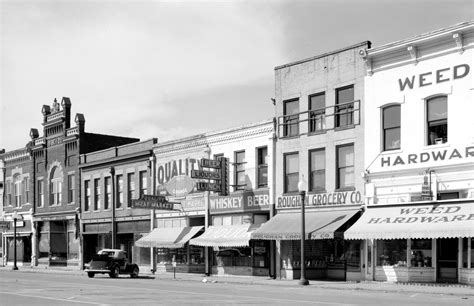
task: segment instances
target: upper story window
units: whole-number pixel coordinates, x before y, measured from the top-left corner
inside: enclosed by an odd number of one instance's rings
[[[309,96],[309,132],[311,133],[325,130],[325,92],[313,95]]]
[[[286,137],[297,136],[299,133],[299,100],[298,99],[294,100],[284,101],[284,121],[283,136]]]
[[[104,191],[105,189],[104,198],[104,209],[106,210],[110,208],[111,206],[112,194],[111,181],[111,177],[105,177],[104,180]]]
[[[245,159],[245,151],[239,151],[234,153],[235,160],[234,165],[234,181],[235,183],[234,190],[241,190],[245,189],[246,185],[245,164],[246,164]]]
[[[75,190],[75,175],[73,174],[69,174],[68,177],[68,203],[72,203],[74,202]]]
[[[94,210],[99,210],[100,208],[100,197],[101,193],[100,186],[100,179],[96,178],[98,179],[94,179]]]
[[[341,127],[345,127],[354,125],[354,85],[348,86],[336,89],[336,96],[335,119],[335,128]]]
[[[128,207],[131,207],[131,202],[134,198],[135,200],[135,174],[133,173],[128,173],[127,176],[127,183],[128,201]]]
[[[14,205],[15,207],[19,207],[21,206],[22,194],[22,181],[20,175],[16,175],[13,179],[13,183],[14,201]]]
[[[90,207],[90,201],[91,193],[90,186],[90,182],[91,181],[88,180],[84,181],[84,196],[85,194],[84,201],[84,209],[85,211],[89,211]]]
[[[338,189],[349,188],[353,188],[355,183],[354,178],[354,144],[349,145],[337,146],[337,181],[336,188]]]
[[[50,180],[50,201],[50,205],[60,205],[62,201],[62,187],[63,177],[61,169],[58,167],[54,167],[51,173]]]
[[[43,207],[44,205],[44,182],[43,180],[39,180],[37,181],[38,195],[38,199],[37,206],[39,207]]]
[[[320,149],[316,150],[310,151],[310,186],[309,184],[310,191],[317,192],[322,192],[326,190],[325,187],[326,186],[325,171],[326,167],[325,162],[325,149]]]
[[[401,119],[400,115],[401,109],[401,105],[394,105],[386,107],[382,109],[383,117],[383,150],[386,151],[391,150],[400,149],[401,145],[400,135]]]
[[[117,195],[116,206],[117,208],[121,208],[123,205],[124,198],[123,195],[123,175],[117,175],[116,179],[117,189]]]
[[[29,203],[29,179],[28,177],[24,177],[23,182],[24,189],[24,193],[25,199],[24,198],[25,203]]]
[[[143,195],[147,194],[147,171],[140,171],[139,174],[139,199]]]
[[[428,137],[427,141],[428,145],[438,144],[447,142],[448,138],[448,126],[447,97],[445,96],[442,96],[433,98],[427,100],[427,125]]]
[[[299,157],[298,153],[290,153],[284,155],[284,177],[285,181],[284,190],[285,193],[294,192],[298,192],[299,170]]]
[[[267,187],[268,185],[268,151],[267,147],[257,148],[257,172],[258,170],[257,179],[257,185],[259,188],[262,187]]]

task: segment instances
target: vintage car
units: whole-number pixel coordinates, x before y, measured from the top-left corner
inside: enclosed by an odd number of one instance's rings
[[[86,266],[85,271],[90,278],[94,277],[97,273],[104,274],[108,274],[112,278],[117,278],[121,274],[129,274],[133,278],[138,277],[139,269],[137,265],[130,263],[126,252],[119,249],[101,249],[97,254],[93,256],[92,260]]]

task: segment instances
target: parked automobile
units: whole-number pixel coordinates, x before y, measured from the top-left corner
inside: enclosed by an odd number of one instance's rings
[[[137,265],[130,262],[127,255],[127,252],[119,249],[102,249],[95,255],[86,267],[85,272],[87,273],[88,277],[93,278],[97,273],[104,274],[108,274],[112,278],[117,278],[121,274],[129,274],[132,279],[138,277],[139,269]]]

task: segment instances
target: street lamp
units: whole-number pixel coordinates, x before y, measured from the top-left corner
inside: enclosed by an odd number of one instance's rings
[[[299,283],[299,285],[309,285],[309,283],[305,276],[305,221],[305,194],[306,196],[305,186],[304,182],[302,180],[298,182],[298,188],[301,201],[301,260],[300,269],[301,273]]]
[[[14,252],[14,263],[12,271],[13,270],[18,270],[17,263],[17,238],[16,231],[18,215],[17,211],[15,210],[13,213],[14,232],[14,248],[13,246]]]

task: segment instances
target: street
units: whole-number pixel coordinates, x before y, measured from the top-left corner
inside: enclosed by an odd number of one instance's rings
[[[112,279],[105,275],[98,275],[94,278],[90,279],[83,275],[75,275],[36,273],[24,273],[2,270],[0,274],[0,305],[78,305],[82,304],[97,305],[168,305],[172,304],[181,305],[211,305],[234,304],[257,305],[303,305],[307,304],[320,305],[472,305],[473,299],[472,295],[465,296],[427,293],[417,293],[357,290],[350,289],[344,290],[321,288],[314,285],[303,287],[296,286],[292,283],[288,286],[279,286],[255,284],[237,284],[233,283],[189,281],[190,280],[157,279],[152,276],[144,276],[137,279],[131,279],[127,276],[122,276],[117,279]]]

